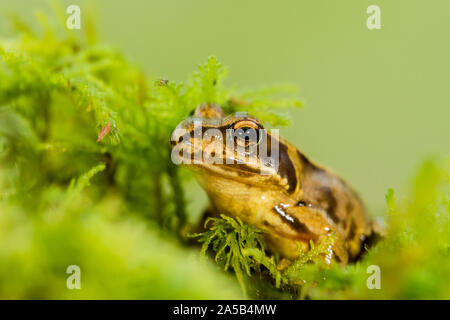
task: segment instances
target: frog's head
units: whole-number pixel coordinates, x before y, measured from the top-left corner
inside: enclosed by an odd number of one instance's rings
[[[288,152],[288,146],[276,135],[265,130],[260,120],[246,113],[237,113],[225,116],[224,111],[218,105],[202,104],[195,111],[193,115],[180,122],[172,134],[171,140],[172,152],[172,161],[177,164],[184,164],[204,178],[223,178],[249,185],[254,185],[266,188],[283,188],[292,193],[297,187],[296,173]]]

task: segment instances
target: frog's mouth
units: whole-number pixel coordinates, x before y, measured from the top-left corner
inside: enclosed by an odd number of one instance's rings
[[[278,175],[262,175],[258,172],[251,172],[237,169],[237,165],[189,165],[188,167],[194,174],[198,181],[202,184],[202,181],[207,181],[212,182],[215,180],[221,180],[228,181],[229,185],[234,187],[237,193],[240,188],[236,185],[243,186],[248,186],[260,188],[280,190],[279,188],[287,190],[287,186],[285,181],[282,181]]]
[[[177,164],[181,164],[195,171],[203,170],[224,176],[238,177],[261,176],[268,176],[275,175],[278,173],[272,168],[263,166],[253,162],[247,162],[238,161],[234,158],[223,158],[223,160],[217,163],[200,160],[195,161],[195,157],[193,153],[189,153],[188,155],[176,155],[177,159]]]
[[[280,176],[275,169],[268,167],[251,165],[247,163],[231,163],[227,164],[225,159],[223,163],[211,163],[201,162],[195,163],[191,155],[184,157],[185,162],[180,164],[186,167],[194,173],[196,177],[209,180],[220,179],[225,179],[231,183],[229,184],[239,183],[243,185],[260,186],[264,186],[264,188],[277,188],[288,189],[287,181]]]
[[[194,164],[190,166],[193,171],[207,171],[208,174],[231,178],[235,180],[240,178],[245,179],[251,177],[259,177],[260,179],[268,176],[268,174],[262,174],[260,169],[255,168],[247,165],[248,164]]]

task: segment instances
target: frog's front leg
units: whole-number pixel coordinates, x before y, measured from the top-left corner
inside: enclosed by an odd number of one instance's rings
[[[335,239],[332,249],[338,261],[340,261],[345,265],[348,261],[348,255],[344,236],[340,229],[331,221],[323,210],[317,208],[305,206],[294,206],[283,204],[279,204],[273,208],[271,214],[265,216],[262,223],[264,227],[268,232],[266,237],[270,248],[275,251],[277,251],[287,258],[294,259],[299,256],[299,247],[303,250],[309,249],[309,243],[311,240],[316,243],[328,236],[334,235]]]

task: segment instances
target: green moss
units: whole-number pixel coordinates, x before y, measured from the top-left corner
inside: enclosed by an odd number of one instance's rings
[[[277,270],[274,257],[268,257],[265,252],[263,239],[261,235],[261,231],[251,225],[243,224],[239,218],[235,219],[221,214],[221,218],[210,218],[205,221],[205,228],[211,221],[211,225],[208,230],[202,233],[192,235],[192,237],[198,237],[202,245],[201,253],[204,257],[210,247],[214,252],[214,261],[222,266],[226,272],[231,265],[243,292],[247,294],[247,287],[245,276],[249,277],[255,272],[261,274],[261,266],[265,267],[276,281],[276,287],[280,286],[281,275]]]
[[[191,213],[187,212],[182,183],[191,177],[170,161],[170,132],[198,105],[206,101],[218,103],[231,110],[245,109],[245,104],[252,102],[251,98],[242,98],[242,93],[225,85],[226,70],[215,57],[210,57],[183,83],[157,78],[148,78],[126,61],[119,52],[96,42],[95,30],[89,26],[86,34],[62,33],[64,25],[51,29],[56,22],[40,15],[42,30],[32,30],[16,16],[13,20],[14,32],[10,38],[0,37],[0,243],[0,298],[238,298],[243,296],[235,280],[222,274],[210,262],[201,262],[196,251],[186,247],[185,230]],[[83,289],[78,292],[68,290],[65,285],[66,269],[71,263],[81,266]],[[263,96],[274,105],[293,95],[278,92]],[[229,101],[240,100],[231,107]]]

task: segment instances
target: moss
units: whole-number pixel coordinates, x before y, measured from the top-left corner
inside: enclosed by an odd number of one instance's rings
[[[191,235],[193,237],[198,237],[202,245],[201,253],[204,257],[210,247],[214,252],[214,258],[215,262],[223,266],[225,272],[231,266],[235,274],[244,293],[247,294],[247,285],[245,277],[250,277],[254,272],[261,273],[261,266],[265,267],[276,281],[276,287],[280,286],[281,275],[277,270],[274,257],[269,258],[266,254],[264,247],[264,242],[260,231],[255,226],[243,224],[239,218],[235,219],[222,214],[220,218],[210,218],[205,221],[205,228],[211,221],[211,225],[208,230],[202,233]]]
[[[246,110],[245,104],[252,103],[251,97],[225,85],[227,70],[215,57],[210,57],[183,83],[148,77],[128,62],[118,51],[96,42],[95,30],[89,26],[86,34],[58,33],[50,27],[55,21],[40,14],[41,30],[30,28],[16,16],[13,20],[15,30],[10,38],[0,37],[0,242],[0,298],[241,298],[242,294],[234,280],[220,273],[211,263],[199,261],[196,251],[186,247],[185,229],[191,213],[187,211],[182,183],[191,177],[170,161],[170,131],[198,105],[206,101],[218,103],[231,110]],[[83,290],[79,292],[67,290],[65,268],[71,264],[81,265]],[[276,90],[260,98],[275,106],[287,98],[296,100],[291,93]],[[282,118],[274,115],[271,119],[274,123]],[[62,25],[55,30],[67,30]]]

